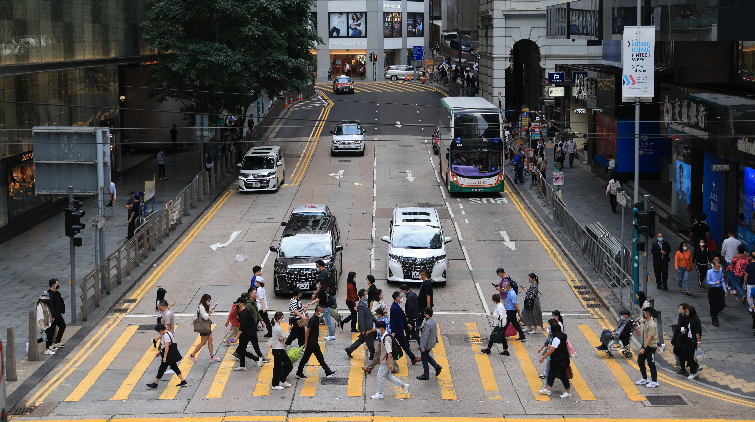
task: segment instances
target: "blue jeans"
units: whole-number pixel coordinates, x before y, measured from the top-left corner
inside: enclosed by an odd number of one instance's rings
[[[575,157],[575,153],[569,153],[569,160],[570,168],[573,164],[574,158]]]
[[[429,365],[433,366],[436,370],[441,367],[435,361],[431,354],[431,349],[426,350],[421,352],[421,356],[424,373],[423,374],[424,377],[429,377]]]
[[[323,313],[326,325],[328,329],[328,336],[330,337],[334,337],[335,335],[335,331],[333,323],[329,310],[326,309]]]
[[[737,292],[737,297],[740,298],[744,296],[744,292],[742,286],[743,280],[743,276],[737,276],[731,271],[729,271],[729,281],[730,287],[734,288]]]
[[[677,270],[678,274],[677,278],[678,284],[678,289],[682,289],[682,284],[684,281],[684,290],[687,291],[689,290],[689,283],[690,271],[685,267],[678,267]]]

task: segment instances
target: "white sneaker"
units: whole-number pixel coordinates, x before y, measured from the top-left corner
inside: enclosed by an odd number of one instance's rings
[[[287,388],[292,386],[293,385],[288,382],[284,382],[279,385],[283,385],[282,386]]]
[[[666,343],[662,344],[658,347],[658,353],[659,355],[662,354],[665,349],[666,345],[664,344]]]
[[[47,355],[55,355],[55,352],[51,350],[45,350],[44,354]]]
[[[327,341],[330,341],[335,340],[335,336],[329,336],[325,337],[326,342]]]
[[[248,369],[245,367],[238,366],[234,368],[234,371],[245,371]]]
[[[384,399],[384,398],[383,394],[377,393],[372,396],[371,395],[371,399]]]
[[[167,369],[164,373],[166,375],[173,375],[174,373],[175,372],[171,369]]]
[[[262,359],[260,359],[256,361],[255,362],[258,368],[259,367],[263,366],[264,363]]]
[[[694,380],[697,376],[697,374],[691,374],[686,378],[689,380]]]
[[[539,393],[545,393],[547,390],[546,386],[542,386],[539,390]]]
[[[561,396],[560,394],[560,398],[568,398],[572,396],[570,393],[566,392],[564,392]]]
[[[409,396],[409,384],[405,383],[403,387],[404,394],[407,396]]]
[[[526,332],[529,334],[535,334],[538,332],[535,330],[530,330]]]
[[[656,382],[651,381],[644,385],[648,388],[654,388],[659,387],[659,384]]]
[[[552,392],[547,390],[548,389],[542,389],[541,391],[540,389],[540,394],[542,395],[546,395],[549,396],[553,393]]]
[[[634,384],[639,385],[645,385],[649,383],[650,381],[644,378],[639,380]]]
[[[285,387],[278,385],[280,386],[272,386],[271,389],[274,390],[283,390],[284,388]]]

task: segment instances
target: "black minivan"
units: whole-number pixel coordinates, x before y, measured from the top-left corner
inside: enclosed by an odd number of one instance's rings
[[[287,223],[282,223],[285,228],[278,247],[271,246],[270,250],[277,253],[274,266],[274,294],[279,295],[290,295],[296,287],[306,294],[316,291],[315,279],[318,271],[314,261],[323,260],[330,277],[329,285],[332,295],[337,291],[339,275],[342,271],[342,252],[343,248],[340,244],[340,232],[337,225],[336,217],[332,215],[307,215],[293,214]]]

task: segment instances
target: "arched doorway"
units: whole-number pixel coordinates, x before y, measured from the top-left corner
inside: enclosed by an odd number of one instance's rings
[[[527,104],[531,110],[537,110],[540,106],[540,101],[542,94],[542,69],[540,65],[540,54],[539,47],[535,42],[528,39],[524,39],[515,43],[511,52],[511,64],[506,71],[506,92],[507,108],[515,110],[521,109],[523,104]]]

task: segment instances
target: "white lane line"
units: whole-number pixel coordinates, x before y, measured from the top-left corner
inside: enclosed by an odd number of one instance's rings
[[[455,228],[457,235],[459,241],[463,241],[463,239],[459,228],[457,223],[454,220],[453,224]]]
[[[374,184],[373,187],[373,197],[376,197],[376,184]]]
[[[479,283],[475,281],[475,286],[481,301],[484,309],[486,313],[486,315],[490,315],[490,311],[487,303],[485,299]]]
[[[460,198],[457,198],[457,202],[460,202]]]
[[[454,218],[454,215],[451,209],[449,204],[447,203],[449,202],[445,202],[445,204],[449,212],[451,218]]]
[[[376,168],[374,168],[373,171],[373,181],[376,181]]]
[[[434,162],[431,155],[429,158],[429,159],[433,168],[434,170],[435,168]],[[428,154],[430,153],[428,150]]]
[[[268,250],[260,266],[261,266],[263,269],[269,256],[271,251],[269,250]]]
[[[376,146],[373,147],[374,153],[373,152],[374,157],[373,166],[376,167]]]
[[[445,200],[446,198],[442,183],[441,182],[440,178],[437,172],[435,172],[435,176],[438,183],[439,188],[441,192],[443,199]]]
[[[371,270],[375,270],[375,266],[374,251],[374,245],[370,253],[371,266]]]
[[[372,227],[372,239],[374,242],[376,230],[376,225],[374,221],[373,220]]]
[[[472,268],[470,260],[465,246],[462,246],[462,250],[465,257],[466,262],[471,273],[472,269]]]
[[[462,210],[461,213],[463,215],[465,215],[465,211]]]
[[[376,213],[376,201],[373,201],[373,217],[375,217]]]
[[[469,223],[468,219],[465,219],[465,223],[469,224],[467,223]]]
[[[461,204],[459,204],[460,209],[463,209],[463,205]]]

